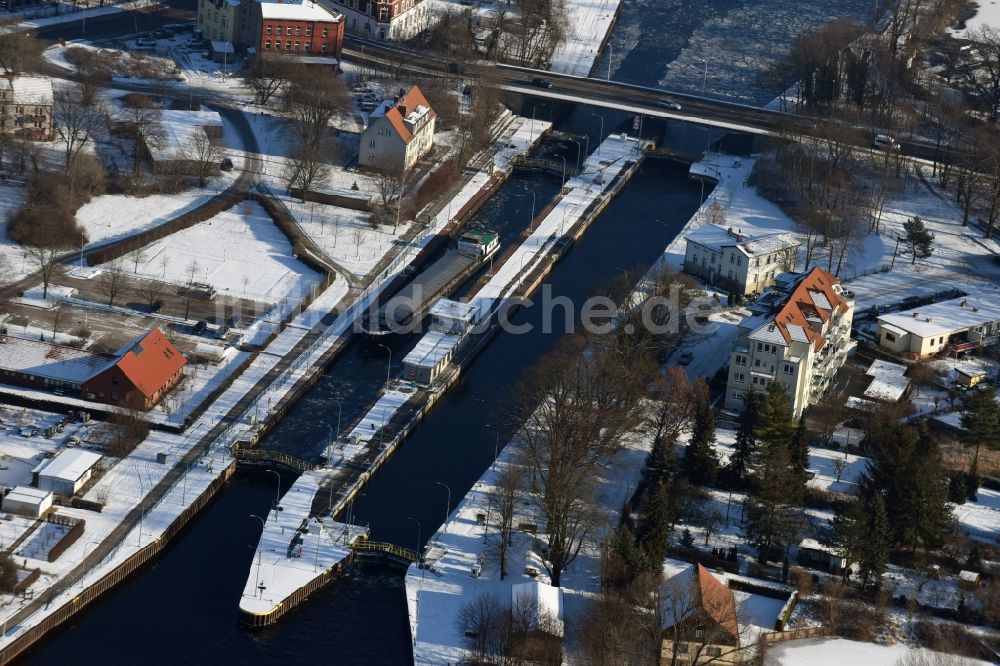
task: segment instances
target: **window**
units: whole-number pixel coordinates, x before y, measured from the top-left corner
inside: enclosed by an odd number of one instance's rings
[[[308,42],[307,41],[304,45],[304,50],[305,52],[309,52],[311,49],[311,44]]]
[[[326,43],[322,43],[324,44],[321,44],[321,52],[325,53],[327,50],[328,46]]]
[[[689,647],[687,643],[675,643],[675,652],[678,654],[685,654],[689,652]]]
[[[736,354],[735,361],[736,365],[746,366],[747,362],[747,356],[740,354]]]
[[[710,260],[712,264],[715,264],[715,260],[716,258],[715,254],[712,254]]]
[[[312,34],[312,28],[311,26],[306,28],[305,33],[306,36],[311,36]]]
[[[741,266],[742,264],[742,258],[738,256],[736,256],[736,264],[737,266]]]
[[[716,658],[721,656],[722,652],[720,647],[708,646],[706,650],[708,656],[711,657],[716,657]]]
[[[794,369],[792,365],[793,364],[785,363],[783,365],[783,369],[784,373],[790,375],[794,373]]]
[[[731,398],[734,399],[739,399],[740,397],[738,392],[736,391],[732,391],[731,394]]]
[[[730,255],[730,262],[732,265],[735,261],[735,255]]]
[[[265,47],[264,45],[265,50],[269,50],[271,47],[271,40],[265,40]]]
[[[297,39],[294,43],[294,50],[298,51],[301,50],[301,42]]]
[[[324,38],[328,37],[328,28],[324,27],[322,30],[322,37]]]
[[[738,383],[744,383],[745,381],[745,374],[741,372],[736,372],[738,373],[734,373],[734,380]]]
[[[301,34],[301,27],[297,26],[296,26],[295,30],[295,34],[296,36],[300,36]]]
[[[265,32],[265,33],[269,35],[272,34],[272,28],[271,26],[267,26]]]
[[[277,26],[275,29],[275,31],[277,35],[281,35],[283,34],[283,30],[281,26]]]
[[[292,44],[293,43],[289,40],[286,40],[285,45],[285,50],[291,50]]]
[[[375,141],[374,139],[370,141],[370,147],[374,148],[375,146]]]
[[[757,342],[757,351],[762,351],[764,347],[762,342]]]
[[[755,359],[754,366],[755,367],[761,367],[761,359]]]

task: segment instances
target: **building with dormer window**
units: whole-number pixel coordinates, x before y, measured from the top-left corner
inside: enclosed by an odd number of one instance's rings
[[[748,391],[766,392],[772,382],[781,383],[790,398],[794,415],[798,417],[807,406],[819,400],[829,387],[835,374],[844,363],[853,343],[850,337],[854,308],[853,296],[843,288],[836,277],[817,267],[806,273],[776,275],[775,286],[765,291],[751,307],[752,315],[741,322],[739,335],[730,356],[725,405],[728,409],[741,410]]]
[[[359,158],[359,164],[363,167],[386,172],[405,172],[433,148],[433,135],[435,130],[436,114],[418,87],[414,86],[406,94],[395,100],[385,100],[369,117],[370,123],[361,136]]]

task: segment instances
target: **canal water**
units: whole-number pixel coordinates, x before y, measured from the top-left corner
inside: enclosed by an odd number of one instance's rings
[[[237,626],[237,606],[252,561],[260,527],[249,515],[267,511],[277,492],[275,475],[240,474],[148,570],[134,576],[22,658],[22,664],[202,664],[407,664],[411,658],[402,576],[395,572],[359,568],[328,585],[263,632],[246,632]],[[509,438],[509,427],[502,408],[522,372],[554,345],[562,331],[541,332],[539,307],[520,310],[513,322],[534,324],[531,334],[501,334],[487,347],[354,504],[355,521],[369,524],[374,538],[414,548],[438,528],[445,518],[448,484],[453,506],[492,461],[497,443]],[[752,37],[738,25],[739,13],[756,18],[769,7],[793,7],[810,18],[862,13],[856,0],[776,0],[626,0],[612,40],[612,76],[645,85],[702,83],[708,92],[761,102],[774,96],[781,89],[753,74],[696,80],[690,62],[706,52],[726,63],[724,48],[708,49],[728,28],[730,45]],[[701,192],[683,167],[664,162],[647,162],[567,257],[558,264],[548,280],[553,296],[566,296],[578,303],[601,289],[622,270],[650,264],[696,210]],[[385,380],[386,350],[353,344],[263,444],[304,457],[315,457],[329,428],[336,425],[339,400],[346,425]],[[532,189],[538,211],[551,199],[559,184],[544,177],[514,176],[476,217],[510,240],[523,228],[530,213]],[[579,109],[560,123],[560,130],[589,135],[591,152],[601,131],[605,135],[630,118],[621,114],[596,115],[591,109]],[[700,146],[711,138],[704,131],[677,124],[668,129],[670,140]],[[803,25],[798,19],[785,22],[783,32],[768,24],[767,35],[778,34],[786,43]],[[416,340],[402,338],[391,343],[394,367]],[[743,58],[747,71],[762,65]]]

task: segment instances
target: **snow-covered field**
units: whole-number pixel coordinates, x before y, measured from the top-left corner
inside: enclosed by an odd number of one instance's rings
[[[183,285],[193,281],[209,284],[230,296],[272,303],[303,297],[320,279],[321,275],[294,259],[290,243],[258,204],[247,202],[226,211],[207,221],[169,236],[148,246],[138,268],[138,275]]]
[[[896,666],[909,655],[914,653],[932,656],[936,654],[929,651],[900,645],[887,646],[859,642],[836,638],[820,638],[792,641],[776,644],[768,650],[765,660],[765,666],[842,666],[847,663],[859,666]],[[988,662],[954,657],[955,661],[942,662],[959,666],[985,666]],[[940,663],[930,659],[927,663]]]
[[[585,77],[590,75],[599,54],[598,50],[614,21],[621,0],[565,0],[566,13],[572,18],[568,23],[566,36],[556,47],[551,55],[549,69],[553,72]]]
[[[79,209],[76,216],[78,224],[86,230],[90,244],[122,238],[132,233],[154,227],[202,204],[231,185],[239,173],[234,170],[210,179],[205,188],[191,188],[174,194],[153,194],[143,197],[121,194],[109,194],[96,197]]]

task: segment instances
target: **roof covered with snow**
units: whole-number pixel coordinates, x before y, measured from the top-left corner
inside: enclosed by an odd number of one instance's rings
[[[265,2],[260,4],[263,19],[268,20],[308,21],[323,22],[338,22],[344,19],[342,14],[332,14],[321,6],[311,2],[304,2],[297,4],[278,2]]]
[[[51,79],[44,77],[20,75],[16,76],[0,76],[0,92],[4,99],[19,104],[49,106],[53,104],[53,88]]]
[[[986,324],[1000,321],[1000,302],[981,299],[974,296],[965,296],[897,313],[886,314],[877,318],[881,327],[891,326],[921,338],[952,334],[974,328]]]
[[[457,345],[462,337],[458,335],[432,330],[423,336],[416,346],[404,357],[403,364],[420,367],[436,367]]]
[[[17,486],[9,493],[4,497],[4,501],[15,501],[27,504],[40,504],[53,494],[49,491],[27,486]]]
[[[80,384],[108,366],[114,360],[111,356],[33,340],[28,340],[0,334],[0,369],[75,384]]]
[[[910,380],[904,376],[908,368],[904,365],[876,359],[865,373],[873,378],[870,384],[864,392],[864,397],[883,401],[896,402],[904,396],[910,385]]]
[[[61,452],[46,465],[39,470],[40,477],[56,478],[72,482],[76,482],[101,459],[101,455],[94,452],[77,449],[68,449]]]
[[[736,247],[744,254],[748,256],[756,256],[769,254],[787,248],[796,247],[800,244],[793,234],[787,233],[775,233],[753,236],[742,234],[737,230],[727,229],[711,223],[703,225],[686,236],[686,240],[694,242],[719,252],[726,248]]]
[[[178,157],[178,153],[190,146],[192,141],[200,135],[204,136],[205,127],[224,127],[221,117],[216,111],[200,110],[162,110],[159,118],[162,135],[154,146],[149,146],[149,152],[154,160],[163,159],[173,159]]]
[[[464,321],[472,321],[475,317],[478,311],[477,307],[466,303],[442,298],[429,310],[432,316]]]

